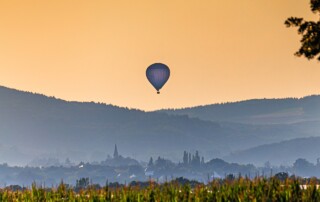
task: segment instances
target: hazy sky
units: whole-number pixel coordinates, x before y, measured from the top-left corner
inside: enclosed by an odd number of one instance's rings
[[[285,19],[290,16],[301,16],[311,20],[319,18],[309,10],[309,0],[191,0],[161,0],[156,1],[148,0],[123,1],[119,0],[40,0],[36,1],[26,0],[0,0],[0,85],[44,94],[68,100],[93,101],[148,110],[163,108],[174,108],[255,98],[301,97],[307,95],[320,93],[320,63],[292,56],[299,47],[300,36],[294,28],[287,29],[284,25]],[[166,63],[171,68],[171,77],[158,96],[144,75],[148,65],[156,62]]]

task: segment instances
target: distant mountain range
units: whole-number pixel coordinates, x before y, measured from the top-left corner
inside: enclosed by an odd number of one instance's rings
[[[303,158],[311,162],[316,162],[317,159],[320,158],[320,137],[310,137],[308,138],[298,138],[290,140],[277,143],[263,145],[252,148],[242,151],[233,153],[224,158],[227,160],[233,162],[237,162],[246,163],[244,162],[252,163],[256,165],[263,166],[268,160],[271,165],[291,165],[299,158]]]
[[[305,121],[319,121],[320,117],[320,96],[315,95],[313,96],[309,96],[299,99],[295,98],[277,99],[255,99],[230,103],[214,104],[210,105],[179,109],[174,109],[160,110],[161,112],[165,112],[169,114],[182,115],[187,115],[190,117],[195,117],[203,120],[218,121],[223,121],[240,123],[259,124],[287,124]]]
[[[37,158],[50,157],[64,160],[69,157],[72,161],[102,161],[106,159],[108,154],[112,154],[114,144],[118,144],[119,152],[123,155],[146,161],[151,157],[161,156],[176,161],[181,160],[184,150],[192,152],[197,150],[207,159],[226,157],[231,158],[230,154],[266,144],[277,143],[286,140],[316,136],[320,136],[320,96],[311,96],[300,99],[272,99],[252,100],[233,103],[211,105],[177,110],[163,110],[152,112],[148,112],[92,102],[70,102],[38,94],[20,91],[0,86],[0,162],[6,162],[13,165],[24,165]],[[293,154],[291,158],[296,159]]]

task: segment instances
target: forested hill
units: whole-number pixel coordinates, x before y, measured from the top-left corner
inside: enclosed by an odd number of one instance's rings
[[[38,94],[20,91],[0,86],[0,163],[8,163],[12,165],[25,165],[37,158],[57,158],[63,161],[67,158],[74,162],[87,161],[102,161],[106,159],[108,154],[111,155],[115,144],[117,144],[119,151],[123,156],[128,156],[140,160],[148,161],[151,156],[155,158],[159,156],[176,161],[180,161],[184,150],[191,152],[198,150],[205,159],[220,158],[227,155],[231,152],[248,149],[257,146],[301,137],[320,136],[320,126],[319,121],[308,121],[289,124],[258,125],[224,122],[222,118],[216,122],[192,118],[186,115],[177,115],[155,112],[145,112],[140,110],[124,108],[100,103],[88,102],[70,102]],[[305,107],[301,116],[306,120],[316,117],[317,110],[315,100],[319,97],[309,97],[304,99],[309,101],[310,105]],[[231,110],[226,109],[226,113],[220,112],[222,117],[232,117],[228,114]],[[241,105],[238,110],[241,115]],[[292,102],[297,101],[292,98]],[[312,106],[316,109],[311,110]]]
[[[271,99],[255,99],[243,101],[200,106],[188,108],[160,110],[161,112],[165,112],[170,114],[187,115],[191,117],[196,117],[205,120],[234,122],[256,124],[268,124],[293,123],[303,121],[320,120],[320,95],[314,95],[301,98]]]
[[[180,152],[188,148],[193,149],[202,148],[205,143],[209,145],[203,148],[208,148],[226,138],[230,138],[230,134],[225,134],[220,138],[221,134],[225,133],[218,124],[197,119],[192,119],[185,116],[176,116],[157,113],[149,113],[137,110],[90,102],[69,102],[52,97],[0,87],[0,162],[16,163],[21,162],[25,163],[31,159],[40,155],[64,158],[68,157],[72,160],[104,160],[108,154],[112,154],[114,145],[117,144],[122,154],[131,156],[140,159],[147,159],[152,155],[175,156],[180,158]],[[178,150],[179,156],[175,155]]]
[[[299,158],[305,159],[311,162],[315,163],[320,157],[320,137],[311,137],[307,138],[298,138],[290,140],[277,143],[263,145],[242,151],[238,151],[224,158],[232,162],[239,162],[243,163],[248,162],[258,165],[263,166],[267,162],[271,163],[271,165],[291,165]]]

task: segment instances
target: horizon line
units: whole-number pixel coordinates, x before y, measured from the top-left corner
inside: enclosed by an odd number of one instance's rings
[[[121,108],[125,108],[125,109],[141,111],[146,112],[155,112],[165,110],[179,110],[195,108],[209,106],[215,105],[232,104],[249,101],[258,100],[274,100],[295,99],[303,99],[309,97],[316,96],[320,96],[320,94],[313,94],[307,95],[300,97],[272,97],[254,98],[242,99],[244,100],[218,102],[214,103],[208,103],[191,106],[174,108],[163,108],[151,110],[142,109],[133,107],[125,106],[118,105],[110,103],[93,101],[94,100],[88,101],[70,100],[54,96],[55,95],[49,95],[31,91],[25,90],[21,90],[16,88],[10,87],[0,84],[0,88],[4,88],[10,90],[18,91],[19,92],[33,94],[43,96],[49,98],[63,101],[67,102],[90,103],[107,105],[116,107]]]

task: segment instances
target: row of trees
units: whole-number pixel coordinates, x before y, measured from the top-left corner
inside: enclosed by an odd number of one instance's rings
[[[182,165],[187,166],[198,167],[205,164],[204,159],[204,157],[200,157],[198,150],[197,152],[196,150],[195,154],[189,153],[185,151],[184,150],[183,157]],[[172,164],[174,163],[170,161],[160,157],[160,155],[157,160],[154,162],[153,158],[151,156],[148,165],[148,167],[159,166],[157,167],[167,166],[168,164]]]
[[[189,165],[194,166],[196,167],[204,164],[204,157],[201,157],[201,161],[200,158],[199,153],[197,150],[192,156],[192,154],[185,151],[184,150],[183,159],[183,165]]]

